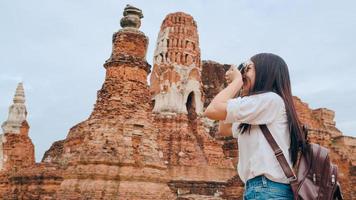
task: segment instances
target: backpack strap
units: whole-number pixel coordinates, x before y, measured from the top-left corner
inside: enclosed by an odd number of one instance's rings
[[[294,182],[297,181],[297,178],[287,161],[285,156],[270,132],[268,128],[264,123],[263,125],[259,125],[265,137],[273,150],[275,155],[283,170],[286,176],[290,182]]]

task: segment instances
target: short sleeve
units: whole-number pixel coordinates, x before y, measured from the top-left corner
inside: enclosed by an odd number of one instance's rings
[[[265,93],[257,94],[249,96],[241,97],[236,98],[228,100],[226,109],[227,113],[226,119],[223,121],[226,123],[232,123],[237,122],[250,124],[255,125],[264,124],[268,124],[274,121],[284,108],[284,102],[282,98],[277,94],[273,92],[267,92]]]
[[[238,129],[239,123],[233,123],[232,126],[232,134],[233,138],[238,138],[238,134],[239,130]]]

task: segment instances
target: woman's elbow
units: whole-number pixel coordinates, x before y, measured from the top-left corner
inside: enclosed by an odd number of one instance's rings
[[[219,114],[213,107],[209,107],[204,111],[203,115],[208,118],[212,120],[220,120],[219,118]]]
[[[213,115],[214,115],[212,109],[208,107],[204,112],[203,115],[208,118],[211,119],[212,119]]]
[[[225,120],[226,114],[226,112],[217,110],[213,108],[208,108],[204,111],[203,115],[208,118],[212,120]]]

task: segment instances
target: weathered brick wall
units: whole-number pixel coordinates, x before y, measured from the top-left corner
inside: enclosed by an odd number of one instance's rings
[[[3,146],[4,162],[4,166],[3,170],[9,172],[15,172],[23,168],[29,167],[35,164],[34,150],[34,146],[31,140],[28,136],[23,134],[5,133],[4,136]]]
[[[61,157],[63,153],[64,147],[63,147],[65,140],[55,141],[51,146],[50,149],[47,150],[44,155],[41,161],[41,162],[52,163],[56,163],[60,162]]]
[[[15,173],[10,176],[6,177],[6,179],[8,182],[7,191],[2,194],[2,199],[6,200],[21,199],[26,199],[30,200],[35,199],[56,199],[55,195],[57,191],[60,187],[60,185],[63,180],[63,173],[62,169],[55,165],[47,163],[39,163],[31,167],[22,169]]]

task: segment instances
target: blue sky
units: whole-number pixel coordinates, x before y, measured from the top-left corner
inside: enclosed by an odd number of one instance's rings
[[[152,64],[152,56],[161,22],[168,13],[182,11],[191,14],[198,23],[202,60],[213,60],[221,63],[238,64],[259,52],[273,52],[283,57],[289,66],[292,83],[293,94],[298,96],[312,108],[326,107],[336,112],[336,126],[347,135],[356,136],[356,87],[355,80],[356,68],[354,60],[356,49],[356,1],[310,1],[306,0],[296,1],[272,0],[218,0],[143,1],[109,0],[102,1],[86,0],[54,0],[50,1],[40,0],[25,1],[13,0],[0,0],[0,124],[7,119],[8,111],[18,82],[23,81],[26,95],[30,136],[35,146],[36,160],[40,161],[44,153],[54,141],[64,139],[71,127],[87,118],[91,112],[96,99],[96,92],[100,89],[105,77],[104,61],[110,56],[112,34],[120,29],[119,22],[126,3],[142,8],[144,16],[141,29],[150,39],[147,57],[148,62]]]

